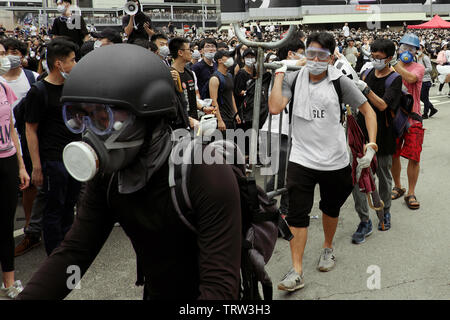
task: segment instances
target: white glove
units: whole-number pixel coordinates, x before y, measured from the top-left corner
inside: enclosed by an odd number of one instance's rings
[[[280,73],[286,73],[287,71],[287,65],[285,63],[281,62],[280,64],[283,66],[275,70],[275,74]]]
[[[356,82],[355,82],[358,88],[362,93],[368,85],[364,81],[360,80]]]
[[[366,168],[369,168],[373,158],[375,154],[376,153],[374,149],[370,147],[368,147],[365,154],[362,158],[357,158],[358,166],[357,164],[356,173],[356,181],[359,182],[362,170]]]

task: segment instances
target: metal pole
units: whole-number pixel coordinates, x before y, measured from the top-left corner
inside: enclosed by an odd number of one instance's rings
[[[254,167],[257,162],[257,148],[259,128],[260,112],[261,105],[262,83],[264,72],[264,49],[274,49],[282,47],[294,36],[295,28],[292,24],[290,27],[288,33],[285,38],[279,41],[267,43],[263,42],[256,42],[248,40],[241,31],[238,23],[233,23],[235,34],[240,42],[244,44],[248,47],[253,47],[258,48],[257,55],[257,79],[255,85],[255,94],[253,112],[253,120],[251,137],[250,142],[250,153],[249,157],[251,168],[252,168],[251,177],[255,177],[256,171]]]
[[[206,8],[203,3],[203,0],[202,1],[202,14],[201,12],[202,18],[202,24],[203,32],[205,32],[205,26],[206,28],[205,19],[205,12]]]
[[[47,0],[42,0],[43,13],[44,21],[45,31],[47,32],[48,27],[48,23],[47,8]]]

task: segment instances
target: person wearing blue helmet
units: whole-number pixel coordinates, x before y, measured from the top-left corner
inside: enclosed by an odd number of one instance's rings
[[[420,204],[415,195],[415,188],[418,180],[420,167],[420,158],[424,136],[424,129],[421,121],[415,119],[421,119],[421,109],[420,98],[422,85],[425,69],[423,65],[414,61],[417,52],[420,47],[420,41],[417,35],[413,33],[408,33],[404,35],[399,44],[399,60],[392,63],[393,69],[402,76],[403,82],[408,91],[414,98],[413,112],[420,116],[409,120],[411,126],[407,132],[401,137],[397,139],[397,152],[393,155],[392,174],[395,185],[392,192],[392,199],[394,200],[399,198],[406,193],[404,198],[408,208],[415,210],[420,208]],[[401,172],[401,167],[400,156],[409,159],[407,172],[408,180],[408,191],[404,188],[402,188],[400,176]]]

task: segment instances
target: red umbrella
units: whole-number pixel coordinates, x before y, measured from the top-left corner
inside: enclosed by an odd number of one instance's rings
[[[377,167],[377,160],[375,155],[370,167],[362,170],[359,180],[357,182],[356,172],[357,164],[358,166],[357,158],[362,158],[364,155],[364,145],[365,139],[362,131],[353,115],[349,106],[347,106],[347,128],[348,142],[353,156],[352,169],[353,184],[359,183],[360,192],[366,193],[368,201],[370,207],[376,211],[381,223],[383,231],[384,229],[384,204],[379,195],[375,184],[374,177]]]

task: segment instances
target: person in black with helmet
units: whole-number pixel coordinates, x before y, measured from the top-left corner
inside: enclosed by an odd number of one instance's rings
[[[120,223],[136,251],[141,283],[144,287],[144,299],[180,299],[184,300],[205,299],[238,299],[241,250],[241,211],[238,185],[230,166],[197,164],[192,165],[188,191],[191,200],[197,233],[192,232],[178,217],[170,195],[168,159],[172,149],[171,132],[169,121],[175,110],[173,81],[169,70],[158,56],[139,46],[118,44],[99,48],[85,56],[72,71],[65,85],[62,95],[64,121],[71,131],[82,133],[82,141],[67,145],[62,156],[70,174],[79,181],[87,181],[86,191],[72,227],[59,247],[44,261],[17,299],[63,299],[71,292],[66,283],[70,275],[67,271],[69,266],[78,266],[83,276],[108,238],[116,222]],[[128,75],[136,81],[129,82],[121,80]]]

